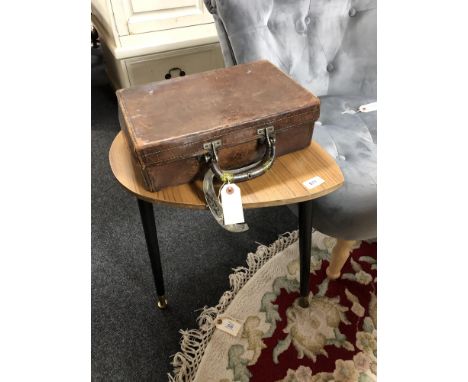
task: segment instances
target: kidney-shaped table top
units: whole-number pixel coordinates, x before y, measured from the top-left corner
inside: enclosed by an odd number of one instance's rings
[[[343,174],[335,161],[318,143],[312,141],[307,148],[276,158],[274,164],[267,173],[257,178],[237,184],[241,188],[243,208],[257,208],[290,204],[311,200],[328,194],[342,186],[344,182]],[[204,197],[201,180],[182,185],[165,188],[157,192],[151,192],[145,189],[141,173],[133,159],[125,138],[121,131],[113,141],[109,154],[110,165],[114,175],[122,186],[137,197],[150,202],[168,204],[182,207],[203,209],[207,208]],[[317,176],[323,179],[323,183],[311,189],[307,189],[302,183]]]

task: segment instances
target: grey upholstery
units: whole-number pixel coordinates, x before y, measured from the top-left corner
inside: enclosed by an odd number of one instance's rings
[[[352,114],[342,114],[342,112],[376,100],[376,0],[205,0],[206,6],[214,16],[225,61],[227,66],[266,58],[311,91],[321,99],[321,117],[315,128],[313,139],[320,143],[337,161],[345,177],[345,185],[334,193],[315,201],[313,225],[322,232],[341,239],[367,239],[376,237],[376,149],[377,137],[376,112]]]

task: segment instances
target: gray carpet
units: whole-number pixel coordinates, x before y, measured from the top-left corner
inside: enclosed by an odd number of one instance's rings
[[[216,304],[220,296],[229,286],[228,277],[233,267],[244,265],[247,253],[256,250],[257,242],[268,244],[275,240],[279,234],[296,229],[298,220],[287,207],[280,207],[246,211],[245,216],[251,229],[245,233],[235,234],[224,231],[208,212],[154,205],[169,307],[163,312],[156,308],[156,295],[137,205],[135,198],[123,190],[113,178],[108,162],[108,151],[112,141],[119,130],[116,99],[104,70],[100,48],[91,51],[92,135],[92,381],[167,381],[167,373],[171,371],[170,356],[179,350],[179,329],[192,328],[196,326],[197,309]]]

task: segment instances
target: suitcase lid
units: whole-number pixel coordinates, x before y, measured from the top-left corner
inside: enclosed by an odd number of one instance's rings
[[[320,100],[268,61],[263,60],[143,85],[119,90],[116,93],[118,98],[120,123],[142,167],[157,163],[176,160],[204,154],[203,144],[220,138],[230,144],[240,139],[245,140],[258,138],[256,128],[273,124],[279,119],[284,119],[299,114],[302,121],[308,120],[315,121],[319,115]]]

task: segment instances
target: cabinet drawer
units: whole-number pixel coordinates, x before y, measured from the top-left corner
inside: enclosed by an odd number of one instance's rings
[[[144,12],[159,11],[169,9],[177,9],[194,6],[198,4],[198,0],[130,0],[133,12],[137,13]]]
[[[213,18],[204,5],[203,0],[111,0],[113,15],[119,36],[124,36],[144,33],[156,31],[202,24],[213,22]]]
[[[168,73],[170,73],[171,78],[179,76],[179,70],[170,70],[174,68],[179,68],[188,75],[213,69],[224,67],[224,62],[219,44],[218,43],[208,45],[168,52],[126,59],[125,61],[129,78],[130,86],[139,85],[151,82],[165,80]]]

